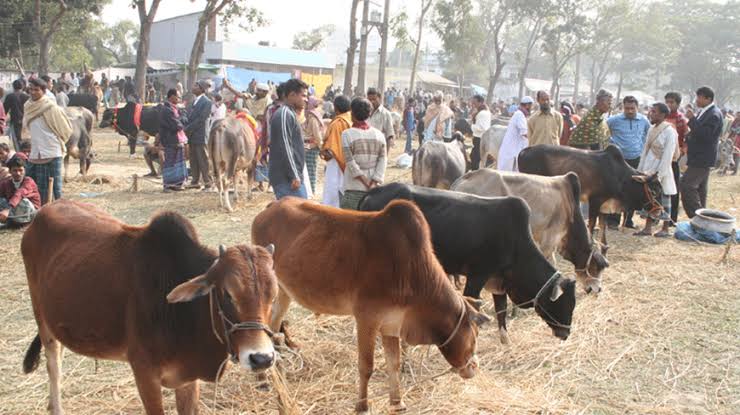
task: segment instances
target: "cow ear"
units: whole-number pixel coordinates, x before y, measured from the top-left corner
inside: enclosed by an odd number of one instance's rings
[[[467,303],[477,311],[480,311],[481,307],[485,304],[483,300],[471,297],[465,296],[464,298]]]
[[[274,255],[275,249],[275,248],[274,244],[268,244],[265,248],[267,251],[271,256]]]
[[[644,175],[632,175],[631,178],[635,181],[639,183],[645,183],[648,181],[648,177]]]
[[[476,326],[481,327],[491,321],[490,317],[484,313],[478,312],[473,312],[469,313],[469,321],[476,324]]]
[[[551,294],[550,299],[553,302],[557,301],[559,297],[563,294],[563,290],[559,282],[559,280],[554,286]]]
[[[175,287],[167,296],[167,301],[171,303],[188,302],[194,299],[210,293],[211,289],[213,288],[213,284],[207,279],[205,274],[194,278]]]

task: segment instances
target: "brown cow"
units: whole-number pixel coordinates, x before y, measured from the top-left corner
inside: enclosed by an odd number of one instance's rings
[[[367,388],[373,368],[373,357],[376,334],[382,334],[390,386],[390,402],[397,408],[403,408],[399,379],[400,355],[400,338],[411,344],[435,344],[449,363],[464,378],[470,378],[477,373],[476,342],[478,326],[489,320],[453,289],[433,252],[428,225],[419,209],[409,201],[394,201],[380,212],[361,212],[341,210],[294,198],[285,198],[271,204],[255,218],[252,227],[252,242],[259,245],[275,244],[274,265],[280,288],[273,310],[271,328],[278,329],[292,299],[315,313],[339,315],[353,315],[356,321],[360,379],[357,412],[368,411]]]
[[[238,201],[238,184],[242,171],[247,173],[247,195],[248,199],[252,198],[251,192],[256,166],[255,154],[256,150],[256,138],[253,130],[245,122],[231,116],[221,120],[216,121],[211,128],[208,144],[208,149],[212,162],[214,177],[218,189],[221,206],[225,206],[229,212],[233,211],[229,197],[228,184],[229,180],[233,184],[235,201]]]
[[[61,199],[41,210],[23,236],[21,245],[38,333],[28,350],[23,365],[27,374],[38,366],[42,344],[45,350],[50,388],[50,408],[53,415],[61,414],[61,345],[85,356],[129,362],[147,415],[164,415],[161,387],[174,388],[179,414],[197,414],[199,391],[198,380],[216,381],[222,365],[229,357],[246,369],[261,371],[271,367],[275,357],[269,330],[266,325],[278,287],[272,268],[271,250],[242,245],[220,250],[220,254],[200,244],[192,223],[178,214],[169,211],[155,216],[148,225],[140,227],[127,225],[92,206]]]

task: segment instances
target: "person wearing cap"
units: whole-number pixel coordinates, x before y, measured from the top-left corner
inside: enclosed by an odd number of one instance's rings
[[[539,110],[532,115],[528,121],[528,132],[529,146],[544,145],[544,144],[555,145],[559,145],[563,127],[563,122],[562,115],[558,112],[552,109],[549,94],[541,89],[536,96],[539,106]]]
[[[245,100],[247,108],[254,117],[260,122],[264,118],[265,112],[271,101],[269,94],[270,89],[268,85],[264,83],[257,83],[256,88],[255,96]]]
[[[30,223],[35,216],[37,212],[41,207],[41,197],[38,189],[33,179],[25,175],[26,156],[22,153],[17,153],[5,164],[10,170],[10,178],[0,181],[0,227],[11,225],[20,226]]]
[[[209,82],[205,80],[199,80],[192,86],[192,93],[196,96],[193,101],[189,110],[188,120],[184,130],[188,138],[189,150],[189,156],[191,175],[191,182],[188,188],[201,188],[200,180],[202,179],[206,190],[212,190],[213,184],[209,169],[208,156],[206,152],[207,135],[210,117],[211,113],[212,103],[205,94],[210,86]]]
[[[499,151],[498,160],[498,169],[504,171],[518,171],[516,163],[519,152],[528,146],[528,130],[527,119],[534,101],[531,97],[525,95],[522,99],[518,108],[514,113],[509,123]]]
[[[670,237],[669,231],[671,207],[671,196],[677,193],[677,186],[671,166],[673,159],[680,155],[680,150],[678,146],[678,134],[674,126],[666,120],[671,111],[665,103],[654,103],[649,114],[651,124],[644,147],[642,150],[637,169],[647,175],[657,174],[662,189],[662,193],[659,199],[663,208],[660,212],[647,212],[643,209],[639,214],[646,219],[645,228],[639,232],[635,233],[636,236],[647,236],[652,235],[652,223],[663,220],[663,229],[653,236],[658,237]]]
[[[613,97],[611,93],[603,89],[598,91],[596,98],[596,103],[590,111],[585,115],[572,133],[568,144],[572,147],[590,150],[599,150],[607,143],[610,136],[609,128],[604,117],[611,107]]]

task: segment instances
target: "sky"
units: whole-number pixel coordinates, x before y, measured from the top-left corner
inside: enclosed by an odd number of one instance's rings
[[[280,47],[291,47],[294,34],[301,31],[306,31],[325,24],[333,24],[338,27],[341,32],[348,35],[349,17],[351,6],[351,0],[315,0],[311,1],[297,0],[253,0],[248,3],[263,12],[269,22],[267,26],[259,29],[252,33],[244,34],[248,39],[239,39],[245,43],[254,44],[262,40],[267,40],[275,43]],[[203,10],[206,0],[161,0],[155,21]],[[128,19],[138,22],[138,15],[135,9],[130,7],[131,0],[112,0],[111,4],[103,9],[102,18],[105,23],[111,24],[124,19]],[[419,0],[392,0],[391,7],[391,15],[395,15],[403,9],[409,14],[411,22],[415,21],[419,12]],[[371,10],[376,9],[382,13],[383,7],[383,0],[371,0]],[[357,16],[361,19],[361,6]]]

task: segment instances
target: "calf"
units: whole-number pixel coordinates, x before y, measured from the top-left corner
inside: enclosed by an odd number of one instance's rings
[[[425,143],[414,153],[412,167],[413,184],[421,186],[444,189],[449,189],[450,185],[465,173],[467,164],[467,159],[462,136],[458,131],[455,134],[456,139],[449,143],[438,141],[429,141]]]
[[[518,167],[520,172],[547,176],[564,175],[571,171],[577,174],[581,183],[581,201],[589,202],[589,229],[592,237],[597,217],[599,217],[602,229],[601,233],[602,253],[606,254],[607,248],[605,214],[618,213],[623,211],[644,209],[651,211],[662,208],[656,196],[661,194],[662,189],[656,175],[648,176],[631,167],[626,163],[620,150],[612,145],[601,151],[590,151],[555,145],[540,145],[533,147],[528,147],[521,151],[518,157]]]
[[[236,201],[239,197],[237,192],[239,177],[243,171],[247,176],[247,191],[248,199],[252,199],[251,192],[256,166],[255,154],[256,150],[256,132],[244,121],[231,117],[214,122],[211,128],[208,144],[208,151],[211,158],[216,184],[219,192],[219,198],[222,207],[226,207],[229,212],[233,211],[229,198],[228,183],[232,182]]]
[[[550,327],[555,336],[564,340],[568,337],[575,303],[575,281],[562,278],[537,248],[529,228],[529,209],[524,201],[518,197],[487,198],[456,192],[426,188],[398,183],[392,183],[385,186],[371,189],[360,203],[360,210],[371,211],[379,210],[395,199],[411,200],[420,208],[430,226],[435,254],[448,274],[467,276],[464,295],[479,298],[482,288],[486,286],[493,291],[500,332],[501,342],[508,342],[505,321],[506,295],[523,308],[534,307],[536,312]]]
[[[289,197],[272,203],[254,219],[252,226],[252,242],[261,245],[275,243],[274,263],[280,290],[274,306],[271,327],[277,331],[292,299],[317,314],[353,315],[356,320],[360,378],[357,411],[368,411],[367,388],[372,371],[376,336],[381,333],[389,379],[391,404],[397,408],[403,408],[399,379],[400,357],[400,338],[411,344],[434,344],[462,378],[470,378],[477,373],[476,343],[478,326],[489,319],[478,312],[453,289],[433,252],[427,224],[418,208],[406,201],[392,203],[378,214],[336,209],[300,199]]]
[[[217,381],[228,358],[251,371],[263,371],[271,366],[275,356],[267,322],[278,287],[272,268],[271,248],[236,246],[216,252],[200,244],[194,228],[188,220],[173,212],[160,213],[144,227],[129,226],[90,205],[60,199],[41,210],[23,235],[21,247],[38,334],[27,351],[22,367],[27,374],[37,368],[42,345],[45,350],[50,388],[50,408],[53,415],[61,415],[61,345],[79,354],[99,359],[126,361],[130,364],[146,415],[164,415],[161,387],[174,388],[178,414],[198,413],[199,380]]]
[[[531,210],[530,223],[532,234],[540,249],[546,258],[553,258],[556,250],[567,260],[574,264],[577,277],[583,284],[587,292],[601,292],[601,273],[609,265],[606,259],[592,242],[579,208],[580,192],[580,181],[575,173],[570,172],[563,176],[548,177],[517,173],[495,171],[488,169],[482,169],[466,174],[453,184],[452,190],[488,197],[505,196],[518,196],[526,201]]]
[[[67,181],[68,177],[68,170],[70,157],[78,159],[80,167],[79,172],[82,176],[86,176],[89,170],[93,156],[92,147],[93,144],[91,132],[93,123],[93,115],[88,109],[81,107],[66,107],[64,111],[72,126],[73,131],[66,143],[66,153],[64,157],[64,180]]]

